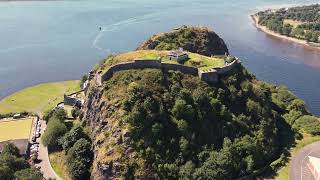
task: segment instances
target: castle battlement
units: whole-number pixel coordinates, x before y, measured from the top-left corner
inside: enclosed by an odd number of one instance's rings
[[[233,62],[225,65],[225,66],[217,68],[213,68],[208,70],[202,70],[195,67],[187,66],[179,64],[163,63],[159,60],[139,59],[137,59],[133,61],[128,62],[120,63],[110,66],[108,70],[104,73],[102,74],[98,74],[99,78],[98,76],[96,79],[98,85],[102,85],[103,82],[109,80],[113,75],[115,73],[120,71],[136,69],[153,68],[160,69],[166,71],[172,70],[179,71],[183,73],[192,75],[197,76],[202,80],[203,80],[209,83],[214,83],[218,82],[219,78],[219,75],[222,75],[232,70],[236,65],[241,64],[241,61],[237,58]]]

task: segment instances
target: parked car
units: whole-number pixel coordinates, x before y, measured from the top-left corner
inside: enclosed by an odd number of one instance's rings
[[[39,138],[40,137],[40,133],[36,133],[36,138]]]

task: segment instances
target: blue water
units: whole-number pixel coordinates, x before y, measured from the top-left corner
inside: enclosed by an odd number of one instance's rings
[[[193,25],[203,25],[208,26],[218,33],[226,42],[229,47],[231,53],[239,57],[247,68],[256,75],[259,79],[288,86],[296,95],[305,100],[310,111],[320,116],[320,51],[305,48],[299,45],[269,36],[255,29],[251,23],[248,15],[258,10],[275,5],[287,5],[319,3],[319,1],[303,0],[290,1],[286,0],[248,0],[244,1],[234,0],[225,1],[221,0],[141,0],[137,1],[129,0],[92,0],[82,1],[56,1],[0,2],[0,99],[22,88],[44,82],[77,79],[89,70],[101,59],[111,52],[120,52],[133,50],[144,40],[154,33],[167,31],[182,24]],[[99,26],[103,27],[104,31],[99,33]]]

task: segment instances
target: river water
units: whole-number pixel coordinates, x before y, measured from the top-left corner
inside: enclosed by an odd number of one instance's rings
[[[243,1],[235,0],[156,0],[80,0],[78,1],[34,1],[0,2],[0,99],[23,88],[43,82],[77,79],[89,70],[101,59],[111,52],[122,52],[135,49],[139,43],[155,33],[167,31],[182,24],[193,25],[205,25],[217,32],[226,42],[232,55],[239,57],[247,68],[256,75],[259,79],[274,83],[288,86],[290,90],[305,101],[310,111],[320,116],[320,51],[311,49],[270,36],[255,29],[249,18],[249,14],[268,7],[289,6],[304,3],[304,4],[319,3],[320,1],[308,0],[268,0],[247,0]],[[99,27],[103,27],[104,31],[99,33]]]

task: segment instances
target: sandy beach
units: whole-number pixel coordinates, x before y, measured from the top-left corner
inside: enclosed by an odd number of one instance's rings
[[[268,34],[278,38],[286,40],[300,44],[310,48],[319,49],[320,51],[320,47],[319,47],[312,45],[305,40],[298,39],[293,37],[289,37],[284,35],[282,35],[270,30],[265,26],[262,26],[258,24],[258,16],[254,15],[250,15],[252,21],[255,27],[260,30]]]

